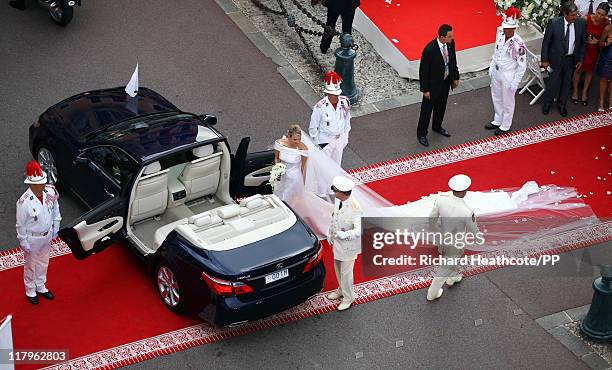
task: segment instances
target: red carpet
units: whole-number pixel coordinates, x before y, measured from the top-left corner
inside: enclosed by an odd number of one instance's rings
[[[22,276],[22,255],[15,251],[0,253],[0,317],[13,313],[14,348],[69,348],[71,361],[62,365],[61,369],[103,367],[113,368],[202,344],[334,310],[334,306],[321,293],[297,307],[270,318],[243,327],[231,329],[215,329],[193,318],[175,315],[165,308],[160,301],[151,279],[137,260],[123,247],[115,246],[85,261],[77,261],[69,255],[51,259],[48,285],[58,296],[53,302],[43,300],[38,307],[31,306],[24,298]],[[472,178],[474,191],[519,186],[528,180],[575,187],[600,218],[609,218],[612,213],[612,159],[612,112],[540,126],[530,130],[381,164],[354,171],[355,175],[385,197],[398,204],[419,199],[423,195],[445,189],[448,178],[457,173],[468,173]],[[428,286],[431,271],[409,272],[366,282],[356,267],[357,304]],[[612,234],[611,224],[607,223],[595,229],[572,233],[571,238],[555,240],[549,252],[571,250],[609,239]],[[327,247],[325,258],[328,275],[324,290],[336,288],[330,251]],[[55,254],[68,253],[65,246],[57,245]],[[465,272],[468,276],[486,270],[480,268]]]
[[[459,4],[452,0],[443,0],[428,2],[421,2],[416,7],[411,1],[403,0],[362,0],[360,8],[365,14],[401,52],[409,60],[419,60],[424,46],[436,37],[438,28],[441,24],[448,23],[452,25],[457,38],[456,49],[458,51],[492,43],[495,38],[495,29],[499,26],[501,18],[497,16],[494,2],[490,0],[472,0],[463,2]]]

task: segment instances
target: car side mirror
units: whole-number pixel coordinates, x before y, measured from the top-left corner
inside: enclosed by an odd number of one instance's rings
[[[205,114],[201,115],[200,116],[200,117],[203,123],[204,123],[211,126],[216,125],[217,121],[217,117],[213,115]]]

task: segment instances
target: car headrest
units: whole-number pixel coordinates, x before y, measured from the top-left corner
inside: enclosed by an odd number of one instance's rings
[[[161,165],[159,161],[157,161],[145,166],[143,173],[144,175],[148,175],[153,174],[157,172],[161,171]]]
[[[202,226],[212,223],[212,215],[209,211],[194,215],[188,218],[188,223],[193,224],[199,227]]]
[[[219,208],[217,211],[218,216],[223,219],[227,219],[235,217],[239,215],[240,213],[240,206],[238,205],[232,204],[234,205],[230,205]]]
[[[194,148],[192,152],[194,156],[198,157],[199,158],[205,157],[210,155],[214,153],[214,149],[212,145],[206,145],[200,147]]]
[[[262,195],[260,194],[255,194],[255,195],[242,199],[239,204],[243,207],[246,207],[249,202],[253,200],[262,198]]]

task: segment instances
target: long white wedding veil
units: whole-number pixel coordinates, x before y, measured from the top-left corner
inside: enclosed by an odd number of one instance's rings
[[[465,201],[475,208],[479,228],[485,235],[486,243],[474,245],[465,248],[474,251],[506,251],[546,249],[548,243],[559,242],[557,236],[569,235],[601,223],[589,206],[579,196],[575,188],[552,185],[540,186],[530,180],[522,188],[515,187],[482,192],[478,191],[469,191]],[[439,193],[423,197],[421,193],[414,196],[417,201],[401,205],[394,204],[351,175],[324,153],[303,130],[301,139],[308,149],[308,158],[305,173],[305,185],[298,200],[290,204],[321,238],[326,237],[333,207],[331,198],[324,200],[314,194],[322,182],[332,195],[330,187],[335,176],[345,176],[354,181],[356,185],[350,197],[358,201],[366,217],[394,219],[389,225],[401,226],[411,222],[422,222],[427,218]]]

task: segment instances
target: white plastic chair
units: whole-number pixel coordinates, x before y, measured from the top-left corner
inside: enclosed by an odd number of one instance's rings
[[[530,101],[529,105],[534,105],[544,93],[545,89],[544,77],[542,69],[540,66],[540,57],[534,54],[527,48],[527,68],[526,75],[528,79],[524,86],[520,91],[519,94],[522,94],[526,91],[530,93],[534,98]],[[538,85],[542,89],[538,92],[533,91],[531,86]]]

